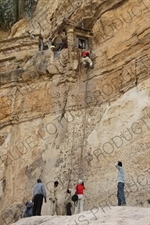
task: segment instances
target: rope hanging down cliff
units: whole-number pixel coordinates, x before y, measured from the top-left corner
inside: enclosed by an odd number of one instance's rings
[[[86,127],[87,111],[87,104],[85,107],[83,121],[83,136],[81,146],[81,151],[79,161],[79,178],[81,178],[83,174],[82,175],[83,169],[82,170],[83,166],[83,164],[82,166],[83,160],[83,156],[84,146],[86,146],[85,131]],[[87,93],[88,79],[88,74],[86,69],[86,78],[85,89],[84,102],[87,97]]]

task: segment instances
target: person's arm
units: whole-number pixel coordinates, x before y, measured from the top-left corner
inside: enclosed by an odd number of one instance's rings
[[[35,190],[35,186],[33,190],[32,202],[34,202]]]
[[[116,162],[115,165],[118,170],[120,170],[120,165],[119,167],[118,162]]]
[[[116,168],[118,168],[118,162],[116,162],[115,165]]]
[[[78,186],[77,184],[75,188],[76,192],[74,193],[78,194]]]

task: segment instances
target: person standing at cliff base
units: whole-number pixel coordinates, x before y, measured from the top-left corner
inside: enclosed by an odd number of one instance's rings
[[[76,193],[78,196],[78,201],[76,206],[75,207],[75,213],[76,215],[79,211],[81,213],[83,211],[84,197],[84,191],[85,187],[84,186],[84,182],[80,179],[79,178],[78,183],[75,189],[76,189]]]
[[[39,180],[38,178],[37,183],[34,187],[33,193],[33,197],[32,201],[34,202],[33,209],[33,216],[37,216],[35,215],[41,216],[41,212],[43,201],[43,197],[45,200],[45,204],[46,202],[46,191],[44,186],[40,178]]]
[[[125,195],[124,192],[125,178],[124,169],[122,167],[122,162],[119,161],[115,163],[115,165],[118,170],[118,176],[117,180],[118,184],[117,186],[118,190],[117,192],[118,206],[125,205],[126,205]]]
[[[64,202],[66,210],[66,215],[70,215],[68,216],[72,215],[71,210],[72,205],[71,202],[71,189],[67,189],[67,193],[65,198],[65,202]]]
[[[55,180],[54,185],[51,189],[50,192],[50,199],[49,197],[50,203],[50,214],[51,216],[55,215],[56,212],[56,215],[60,215],[60,210],[58,205],[57,192],[57,188],[59,184],[59,183],[60,182],[56,181]]]

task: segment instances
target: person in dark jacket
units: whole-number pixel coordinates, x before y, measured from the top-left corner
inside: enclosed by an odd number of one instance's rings
[[[26,203],[25,216],[25,217],[29,217],[33,216],[33,203],[34,202],[30,201]]]
[[[66,210],[66,215],[72,215],[71,210],[72,205],[71,202],[71,189],[67,189],[67,194],[65,198],[65,202],[64,202]]]
[[[41,212],[43,201],[43,197],[45,200],[45,204],[46,202],[46,191],[44,186],[40,178],[39,180],[38,178],[37,183],[34,187],[33,194],[33,203],[34,201],[33,210],[33,216],[37,216],[35,215],[41,216]]]

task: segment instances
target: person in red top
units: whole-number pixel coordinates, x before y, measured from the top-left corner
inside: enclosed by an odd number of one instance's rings
[[[89,52],[87,51],[83,51],[81,55],[82,56],[81,61],[83,64],[84,66],[85,64],[85,68],[88,64],[90,67],[91,68],[93,68],[93,63],[89,55]]]
[[[80,214],[83,210],[84,196],[84,192],[85,186],[84,188],[84,183],[80,178],[76,187],[75,186],[76,192],[76,193],[78,196],[78,202],[75,208],[75,214],[79,213],[78,212],[78,210]]]
[[[89,57],[89,52],[87,51],[83,51],[82,53],[82,57],[85,57],[83,58],[88,57]]]

